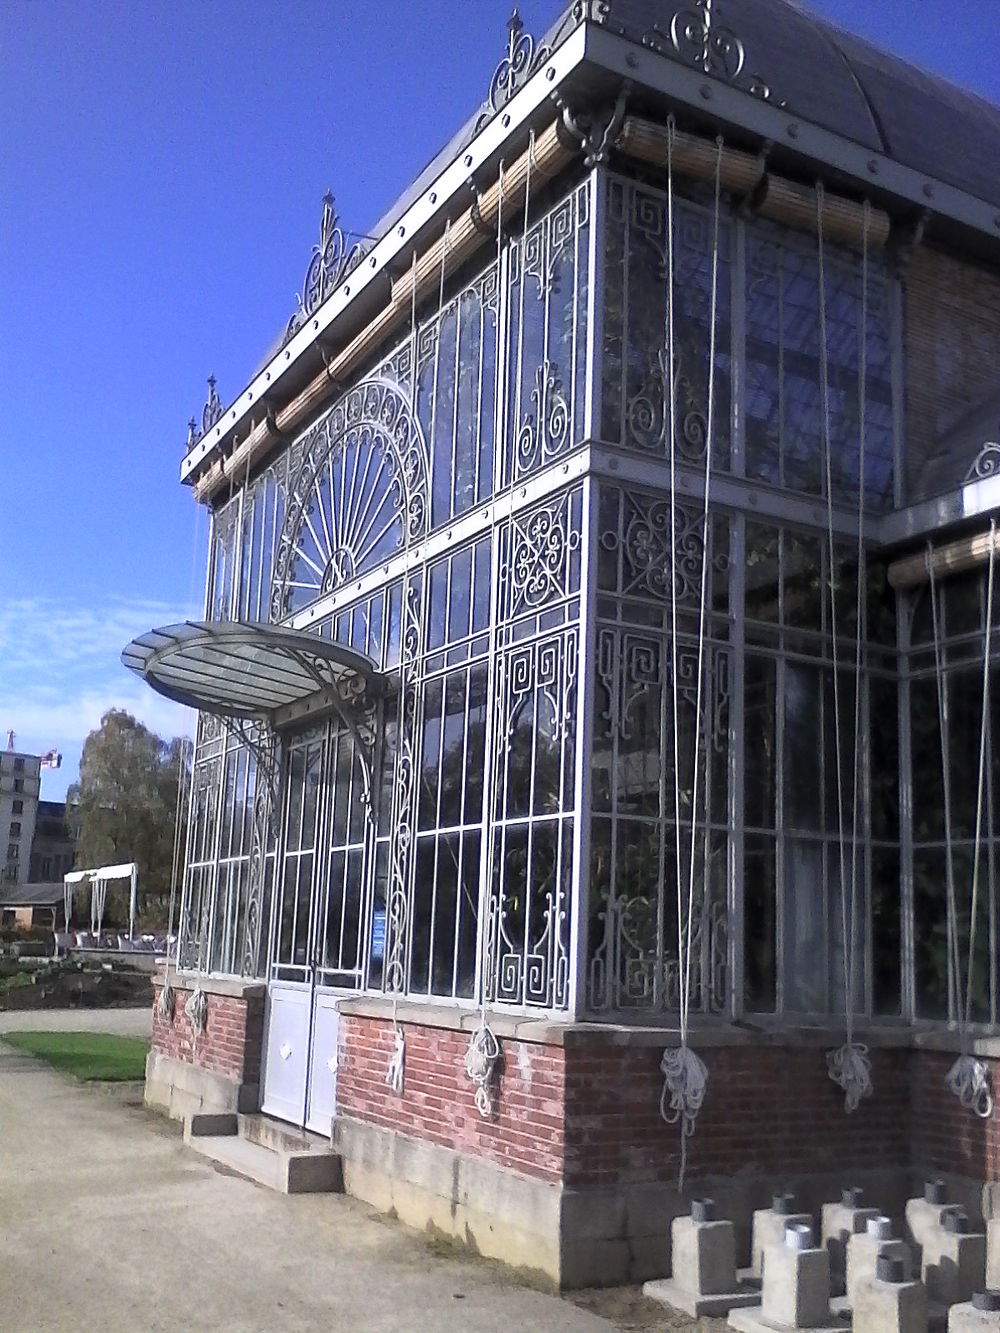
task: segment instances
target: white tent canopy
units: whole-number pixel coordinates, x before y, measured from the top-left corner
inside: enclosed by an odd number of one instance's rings
[[[137,899],[137,866],[134,862],[69,872],[64,877],[64,901],[67,931],[70,923],[74,885],[85,881],[92,887],[91,902],[91,931],[99,935],[102,927],[108,881],[129,879],[130,883],[130,905],[129,938],[133,938]]]

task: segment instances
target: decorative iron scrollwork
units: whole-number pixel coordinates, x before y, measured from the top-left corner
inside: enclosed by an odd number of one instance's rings
[[[963,480],[967,483],[986,479],[1000,474],[1000,441],[990,441],[983,445],[973,463],[968,470]]]
[[[562,122],[571,135],[578,140],[584,155],[584,166],[591,167],[606,161],[617,139],[624,120],[626,101],[629,85],[625,85],[617,98],[613,107],[594,110],[574,110],[557,94],[554,99],[562,114]]]
[[[278,545],[272,589],[271,619],[275,621],[342,584],[386,556],[424,535],[429,524],[428,461],[421,428],[399,386],[384,378],[372,378],[349,390],[309,435],[291,492]]]
[[[288,341],[307,319],[357,266],[368,252],[368,246],[364,240],[350,244],[339,223],[333,195],[328,191],[324,196],[319,242],[314,246],[305,274],[302,293],[298,297],[298,308],[287,324],[284,341]]]
[[[714,8],[715,0],[693,0],[690,5],[676,11],[666,31],[656,23],[643,35],[642,44],[663,54],[675,54],[687,63],[694,65],[707,75],[728,81],[762,100],[773,100],[772,90],[763,78],[746,70],[747,56],[743,41],[730,29],[716,22]]]
[[[221,419],[224,409],[217,391],[217,382],[214,375],[210,375],[207,380],[208,388],[207,398],[202,410],[200,428],[196,417],[189,418],[186,442],[186,451],[189,452],[217,423]]]

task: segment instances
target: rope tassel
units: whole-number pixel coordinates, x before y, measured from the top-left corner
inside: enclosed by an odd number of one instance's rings
[[[871,1059],[866,1045],[849,1041],[840,1047],[827,1053],[828,1076],[845,1091],[845,1109],[849,1114],[858,1109],[861,1099],[873,1095],[873,1082],[871,1072]]]
[[[390,1060],[384,1080],[386,1084],[395,1095],[401,1096],[404,1088],[405,1068],[405,1036],[402,1028],[397,1026],[395,1030],[393,1053]]]
[[[487,1024],[483,1021],[480,1026],[472,1035],[465,1059],[465,1070],[475,1087],[475,1104],[482,1118],[489,1118],[494,1111],[493,1085],[494,1073],[500,1057],[499,1041]]]
[[[994,1108],[994,1097],[991,1085],[989,1069],[984,1063],[969,1055],[962,1055],[957,1059],[945,1078],[945,1084],[949,1091],[958,1098],[962,1106],[980,1118],[987,1119],[992,1115]]]
[[[165,979],[160,991],[157,1001],[157,1015],[163,1022],[172,1022],[174,1015],[176,999],[174,990],[169,981]]]
[[[683,1190],[686,1171],[686,1152],[687,1140],[695,1131],[697,1117],[705,1098],[708,1076],[708,1070],[698,1055],[687,1046],[665,1049],[659,1068],[665,1077],[660,1099],[660,1115],[667,1124],[681,1124],[681,1158],[677,1189]]]

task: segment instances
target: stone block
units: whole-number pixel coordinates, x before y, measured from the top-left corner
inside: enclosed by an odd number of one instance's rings
[[[1000,1333],[1000,1293],[990,1291],[985,1293],[977,1293],[975,1299],[953,1305],[948,1312],[947,1333]]]
[[[912,1254],[909,1246],[903,1241],[867,1231],[849,1237],[846,1254],[846,1294],[849,1305],[853,1308],[857,1289],[860,1283],[874,1279],[876,1275],[877,1260],[880,1255],[901,1260],[904,1266],[903,1271],[906,1280],[912,1280],[914,1272]]]
[[[784,1327],[801,1329],[822,1327],[831,1325],[830,1300],[830,1258],[827,1249],[793,1249],[785,1243],[768,1247],[764,1255],[761,1311],[764,1320],[768,1323]]]
[[[762,1276],[762,1260],[765,1249],[771,1246],[784,1244],[786,1226],[791,1225],[811,1225],[813,1220],[810,1214],[777,1211],[773,1208],[757,1210],[753,1213],[751,1233],[751,1274],[759,1280]]]
[[[943,1213],[951,1206],[947,1201],[944,1181],[935,1180],[925,1183],[924,1195],[907,1200],[905,1207],[905,1221],[908,1238],[916,1249],[919,1260],[927,1237],[937,1231],[940,1227]]]
[[[821,1217],[821,1242],[830,1255],[831,1273],[842,1278],[846,1271],[846,1254],[847,1242],[851,1236],[865,1231],[867,1221],[881,1216],[877,1209],[860,1207],[860,1190],[844,1190],[841,1202],[822,1204]]]
[[[986,1235],[987,1239],[986,1256],[985,1284],[987,1289],[1000,1290],[1000,1218],[991,1218],[986,1224]]]
[[[716,1295],[733,1292],[737,1289],[734,1230],[731,1222],[724,1220],[697,1221],[692,1217],[674,1218],[671,1229],[672,1257],[671,1277],[680,1287],[696,1295]]]
[[[939,1227],[925,1233],[922,1257],[921,1273],[929,1301],[946,1306],[970,1301],[973,1293],[982,1290],[985,1284],[986,1254],[986,1234],[960,1229],[969,1225],[965,1215],[946,1212]]]
[[[902,1282],[886,1281],[873,1275],[857,1281],[854,1289],[852,1313],[852,1333],[927,1333],[928,1322],[926,1290],[920,1282],[911,1280]],[[884,1243],[890,1245],[903,1243],[890,1241]]]

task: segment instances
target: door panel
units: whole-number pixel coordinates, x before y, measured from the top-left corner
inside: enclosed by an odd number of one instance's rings
[[[336,1094],[339,1030],[339,1002],[342,997],[317,989],[314,993],[312,1033],[310,1046],[308,1097],[306,1128],[328,1137],[332,1132],[332,1124],[336,1109]]]
[[[265,1113],[301,1126],[305,1118],[313,988],[311,979],[303,983],[272,981],[269,988],[264,1057],[262,1109]]]

